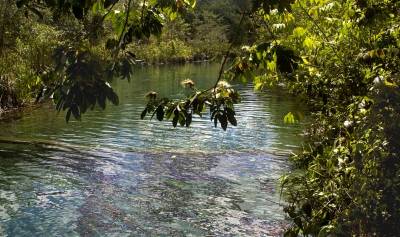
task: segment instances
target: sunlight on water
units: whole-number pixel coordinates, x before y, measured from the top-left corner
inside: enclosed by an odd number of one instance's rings
[[[288,168],[287,157],[273,154],[294,150],[301,142],[301,125],[283,125],[283,116],[290,111],[299,111],[300,105],[283,93],[255,93],[251,86],[236,85],[242,96],[243,103],[236,106],[239,125],[224,132],[219,128],[214,128],[207,115],[202,118],[195,118],[191,128],[173,128],[171,122],[140,121],[140,114],[144,107],[146,91],[157,90],[163,96],[183,97],[187,92],[178,85],[181,80],[191,77],[202,89],[212,85],[218,72],[218,64],[149,68],[137,68],[135,76],[130,83],[126,81],[116,81],[114,85],[122,103],[118,106],[108,106],[105,111],[97,110],[85,114],[81,122],[73,121],[66,125],[63,114],[56,115],[51,105],[26,113],[18,120],[0,124],[0,138],[9,138],[55,144],[51,146],[25,145],[0,145],[0,235],[21,236],[195,236],[213,235],[277,236],[285,222],[279,198],[278,178]]]

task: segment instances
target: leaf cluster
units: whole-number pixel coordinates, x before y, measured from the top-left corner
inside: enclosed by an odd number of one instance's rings
[[[54,99],[57,111],[66,110],[66,120],[68,123],[71,113],[76,119],[80,119],[82,114],[86,112],[89,108],[93,110],[96,104],[103,109],[105,108],[107,99],[117,106],[120,100],[107,81],[104,76],[109,72],[111,78],[117,73],[129,79],[132,66],[124,60],[116,65],[113,70],[107,68],[107,63],[102,61],[102,59],[93,54],[88,51],[78,51],[59,48],[54,55],[56,64],[56,70],[52,72],[59,76],[64,76],[64,80],[57,84],[54,90]]]
[[[220,82],[217,87],[202,91],[198,91],[194,86],[195,85],[190,86],[194,93],[186,99],[182,100],[173,100],[166,98],[157,99],[157,93],[152,93],[148,94],[149,100],[147,105],[141,115],[141,119],[144,119],[147,114],[151,114],[151,118],[156,117],[158,121],[171,120],[174,127],[178,125],[188,127],[191,125],[194,114],[202,117],[207,107],[209,110],[211,120],[217,128],[218,122],[223,130],[227,129],[229,123],[233,126],[237,126],[237,122],[234,110],[234,104],[240,103],[240,98],[237,92],[226,83]]]

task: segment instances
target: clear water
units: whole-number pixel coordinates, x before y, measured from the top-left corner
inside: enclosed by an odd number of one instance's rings
[[[288,126],[283,123],[283,116],[290,111],[298,111],[302,106],[284,93],[271,92],[255,93],[251,86],[236,85],[242,96],[243,103],[236,106],[239,125],[226,131],[214,127],[207,117],[195,118],[191,128],[181,127],[173,128],[171,122],[140,120],[140,115],[145,103],[144,95],[150,90],[157,90],[161,95],[179,97],[187,93],[179,84],[182,79],[191,78],[200,87],[206,88],[213,85],[218,72],[218,65],[212,64],[193,65],[147,68],[137,68],[135,74],[130,83],[119,80],[113,85],[120,97],[120,106],[108,106],[106,110],[94,110],[85,114],[81,122],[75,121],[65,124],[64,114],[56,114],[51,104],[26,113],[18,120],[0,123],[0,139],[17,139],[27,141],[40,141],[37,145],[15,144],[0,144],[0,236],[7,236],[275,236],[279,235],[285,222],[279,198],[278,179],[288,168],[287,156],[276,154],[291,152],[301,144],[301,124]]]

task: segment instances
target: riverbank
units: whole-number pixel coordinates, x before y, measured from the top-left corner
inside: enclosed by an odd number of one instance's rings
[[[177,65],[190,64],[207,63],[211,63],[216,61],[216,59],[222,56],[215,56],[217,57],[207,58],[209,57],[201,58],[191,58],[187,59],[183,58],[174,59],[163,61],[159,60],[153,61],[148,60],[150,59],[139,59],[135,60],[135,64],[137,65],[146,66],[152,66],[171,65]]]
[[[21,119],[25,113],[28,113],[35,110],[40,108],[42,105],[42,103],[36,103],[32,101],[33,102],[27,103],[25,103],[21,105],[11,108],[4,109],[0,109],[0,123],[3,122],[9,122],[15,120]]]

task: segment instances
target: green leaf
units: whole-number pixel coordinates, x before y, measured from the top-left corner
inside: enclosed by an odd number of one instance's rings
[[[108,90],[107,97],[114,105],[118,105],[119,103],[119,98],[117,94],[110,88],[110,90]]]
[[[179,119],[179,114],[175,114],[175,115],[172,121],[173,127],[176,127]]]
[[[189,127],[192,121],[192,114],[188,114],[186,118],[186,127]]]
[[[66,114],[66,122],[68,123],[70,119],[71,113],[71,109],[68,109],[67,113]]]
[[[217,127],[218,121],[218,117],[221,115],[217,114],[214,116],[214,123],[215,129]]]
[[[237,121],[235,117],[233,116],[235,115],[228,115],[228,117],[227,117],[230,124],[231,122],[231,125],[236,126],[237,126]]]
[[[186,124],[185,117],[184,113],[182,111],[179,115],[179,122],[180,126],[184,126]]]
[[[295,118],[292,112],[289,112],[289,113],[285,115],[284,119],[284,123],[291,124],[293,124],[297,122],[295,119]]]
[[[220,116],[218,117],[219,123],[220,121],[221,127],[222,127],[224,131],[226,131],[228,123],[227,117],[225,112]]]
[[[195,8],[196,4],[197,1],[195,0],[185,0],[183,1],[191,7],[191,8]]]
[[[259,91],[263,88],[264,84],[263,82],[256,82],[254,85],[254,90]]]
[[[312,49],[316,46],[317,42],[312,38],[310,37],[306,37],[304,41],[303,42],[303,46],[307,48]]]
[[[148,111],[146,106],[146,108],[142,111],[140,118],[141,116],[142,121],[144,119]]]
[[[71,105],[70,111],[72,111],[72,114],[76,120],[80,120],[81,118],[81,114],[77,105],[73,105],[72,107]]]
[[[157,120],[162,121],[163,121],[164,117],[164,109],[162,105],[160,105],[156,110],[156,116]]]
[[[293,31],[293,36],[297,38],[297,37],[301,37],[305,35],[307,31],[307,30],[302,27],[296,27]]]
[[[226,115],[229,122],[230,123],[234,126],[237,126],[237,121],[235,117],[235,111],[232,109],[228,107],[227,109],[226,107]]]
[[[106,96],[102,93],[98,96],[97,101],[99,106],[103,109],[105,109],[106,105]]]

